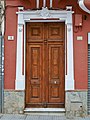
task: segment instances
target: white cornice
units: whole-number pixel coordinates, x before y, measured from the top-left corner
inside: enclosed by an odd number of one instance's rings
[[[79,5],[81,9],[90,14],[90,10],[88,10],[84,3],[84,0],[78,0]]]
[[[73,11],[71,10],[67,11],[69,10],[48,10],[47,6],[46,8],[42,8],[42,10],[34,10],[20,11],[15,13],[18,14],[18,21],[19,19],[18,23],[20,24],[24,24],[24,21],[30,21],[31,19],[35,19],[39,18],[40,19],[45,19],[43,20],[47,19],[51,19],[55,18],[60,20],[61,21],[67,21],[65,22],[71,24],[71,21],[68,16],[69,14],[73,14]]]

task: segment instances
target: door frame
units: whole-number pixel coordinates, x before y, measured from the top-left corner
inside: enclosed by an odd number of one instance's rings
[[[42,8],[42,10],[40,10],[20,11],[20,7],[19,6],[19,11],[16,13],[18,16],[17,34],[17,48],[16,65],[16,75],[15,86],[15,90],[25,90],[25,69],[26,47],[26,22],[65,22],[65,90],[74,90],[74,61],[73,44],[73,29],[72,18],[72,14],[74,13],[71,8],[71,6],[69,10],[65,9],[67,10],[48,10],[48,8]]]
[[[26,64],[26,91],[25,93],[26,107],[37,107],[42,108],[40,107],[53,108],[57,108],[59,107],[64,108],[65,106],[65,56],[65,51],[64,53],[65,47],[65,23],[63,22],[57,22],[59,23],[53,22],[54,23],[50,22],[49,23],[43,22],[32,22],[28,23],[30,22],[26,23]],[[34,72],[34,66],[37,66],[37,71],[37,74],[35,74],[36,72]],[[55,32],[57,33],[55,34],[53,33],[53,30],[58,30],[60,30]],[[34,29],[36,29],[36,34],[34,34]],[[55,64],[57,69],[58,70],[54,69],[54,68]],[[36,90],[34,92],[34,89],[37,89],[37,92],[35,92]],[[50,91],[54,91],[55,92],[54,94]],[[52,66],[54,70],[54,73],[52,70]],[[31,75],[30,76],[30,72],[34,74]],[[36,55],[38,57],[33,57]],[[57,71],[59,72],[57,74],[56,70]],[[38,74],[38,70],[40,71]],[[36,95],[33,93],[37,93]],[[37,53],[34,55],[32,54]],[[53,34],[53,39],[52,37]],[[57,59],[54,58],[56,57]],[[56,91],[54,90],[57,89]],[[58,32],[60,31],[60,33]],[[56,97],[55,95],[56,93]],[[35,52],[36,51],[38,52]],[[44,93],[46,94],[43,94]],[[36,96],[38,97],[35,97]]]

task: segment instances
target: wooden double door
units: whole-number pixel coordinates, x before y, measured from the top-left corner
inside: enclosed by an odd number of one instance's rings
[[[65,61],[64,44],[65,28],[65,24],[63,23],[27,23],[26,27],[27,33],[26,52],[27,50],[26,59],[26,107],[40,107],[49,108],[47,107],[54,108],[59,108],[64,107],[65,91]]]

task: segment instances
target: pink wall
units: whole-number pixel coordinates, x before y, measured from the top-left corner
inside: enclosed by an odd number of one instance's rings
[[[14,82],[15,84],[14,80],[15,82],[15,76],[16,64],[16,31],[17,33],[16,29],[17,25],[16,27],[17,21],[16,12],[17,8],[12,8],[14,9],[10,8],[7,8],[6,11],[6,25],[5,40],[5,81],[4,79],[5,84],[5,88],[8,89],[14,89],[14,85],[15,87]],[[15,36],[15,37],[14,41],[8,41],[7,39],[8,35],[12,35]]]
[[[75,85],[76,89],[86,89],[88,84],[87,82],[88,78],[88,32],[90,32],[89,22],[90,20],[90,15],[87,14],[87,19],[85,20],[83,20],[83,25],[81,30],[80,28],[76,34],[74,31],[74,61],[75,65],[74,63],[75,67]],[[83,40],[82,41],[78,41],[77,38],[77,36],[82,36],[83,38]]]
[[[5,41],[5,89],[14,89],[15,87],[15,79],[16,71],[16,46],[17,38],[16,40],[17,32],[17,17],[16,13],[18,5],[19,6],[23,6],[26,8],[24,9],[35,8],[35,4],[33,2],[32,4],[32,0],[31,1],[31,5],[29,1],[30,0],[6,0],[6,24]],[[65,9],[66,5],[72,5],[74,10],[75,14],[78,13],[85,15],[87,15],[87,19],[85,21],[83,17],[83,25],[81,29],[79,29],[76,33],[75,26],[74,29],[74,57],[75,75],[75,88],[78,89],[87,89],[88,72],[87,71],[87,62],[88,48],[87,37],[87,33],[90,32],[90,26],[89,28],[90,20],[90,15],[88,14],[87,14],[80,9],[76,1],[77,0],[62,0],[61,3],[57,4],[56,3],[53,5],[55,9],[56,8],[55,6],[58,5],[57,7],[63,8]],[[14,41],[8,41],[7,39],[8,35],[12,35],[16,37],[15,38]],[[83,36],[83,40],[81,41],[77,41],[77,36]],[[74,13],[73,15],[73,25],[74,23]]]

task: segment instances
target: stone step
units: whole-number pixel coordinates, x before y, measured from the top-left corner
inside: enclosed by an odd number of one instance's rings
[[[61,115],[59,116],[65,116],[65,108],[25,108],[24,112],[25,114],[36,115],[59,115],[57,116]]]

